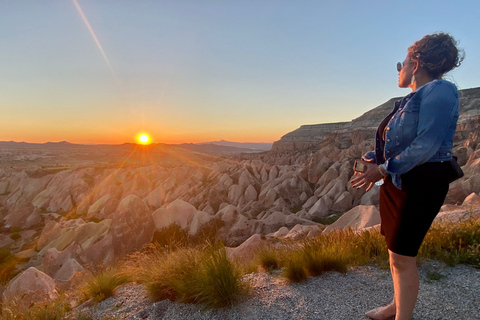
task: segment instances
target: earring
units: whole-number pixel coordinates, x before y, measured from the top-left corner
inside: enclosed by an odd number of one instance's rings
[[[411,85],[413,85],[416,79],[415,80],[415,75],[412,75],[411,80]]]

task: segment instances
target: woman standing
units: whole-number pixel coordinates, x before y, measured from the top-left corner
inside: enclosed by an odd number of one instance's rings
[[[419,278],[416,262],[416,256],[425,235],[443,203],[448,191],[448,175],[451,169],[449,162],[452,158],[453,139],[459,114],[459,102],[458,91],[454,84],[441,79],[443,75],[461,64],[464,55],[457,47],[457,43],[453,37],[444,33],[435,33],[424,37],[408,48],[408,53],[404,61],[396,65],[399,75],[398,84],[400,88],[411,88],[412,92],[401,100],[395,103],[395,108],[381,123],[377,131],[375,150],[366,154],[361,158],[367,170],[352,180],[353,187],[370,190],[375,182],[383,178],[384,182],[380,190],[381,233],[385,236],[389,252],[390,264],[394,288],[394,297],[391,304],[367,312],[365,316],[377,320],[394,318],[398,320],[410,320],[413,314],[419,288]]]

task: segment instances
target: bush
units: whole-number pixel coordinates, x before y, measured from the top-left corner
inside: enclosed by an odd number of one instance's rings
[[[177,224],[173,224],[168,227],[155,232],[153,239],[153,243],[167,250],[174,250],[183,247],[187,247],[189,243],[189,239],[188,232],[184,230]]]
[[[15,241],[16,240],[20,239],[21,237],[22,236],[18,233],[14,233],[10,235],[10,238]]]

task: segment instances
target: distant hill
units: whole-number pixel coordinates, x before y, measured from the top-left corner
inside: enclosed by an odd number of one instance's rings
[[[273,143],[259,143],[241,142],[243,143],[237,142],[232,142],[224,140],[219,140],[221,141],[216,141],[201,143],[199,144],[210,144],[222,146],[226,146],[244,149],[249,149],[253,151],[269,151],[272,147]]]
[[[132,143],[127,143],[114,145],[104,144],[74,144],[66,141],[41,143],[33,143],[9,141],[0,141],[0,148],[13,149],[30,149],[53,150],[103,150],[107,149],[112,150],[134,150],[139,148],[151,150],[161,150],[163,151],[168,149],[189,151],[203,153],[213,155],[229,155],[243,153],[261,152],[271,150],[272,143],[242,143],[230,142],[222,140],[222,141],[195,144],[191,143],[179,144],[171,144],[155,143],[150,145],[144,146]]]

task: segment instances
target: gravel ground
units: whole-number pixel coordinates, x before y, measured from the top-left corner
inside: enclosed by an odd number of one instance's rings
[[[246,299],[229,309],[211,310],[203,310],[201,306],[171,302],[167,300],[153,303],[147,298],[144,289],[138,285],[130,284],[119,288],[117,296],[108,299],[99,304],[96,309],[83,305],[76,310],[95,319],[123,319],[214,320],[228,320],[253,319],[257,320],[308,319],[367,319],[364,315],[365,311],[391,302],[393,290],[389,271],[369,266],[351,269],[345,274],[331,272],[318,277],[313,277],[302,283],[290,283],[278,275],[265,273],[244,275],[244,281],[250,281],[252,285],[252,292]],[[425,263],[420,269],[420,291],[413,319],[469,319],[480,319],[480,270],[461,265],[451,268],[434,261]],[[431,280],[427,275],[434,273],[441,276],[440,280]]]

